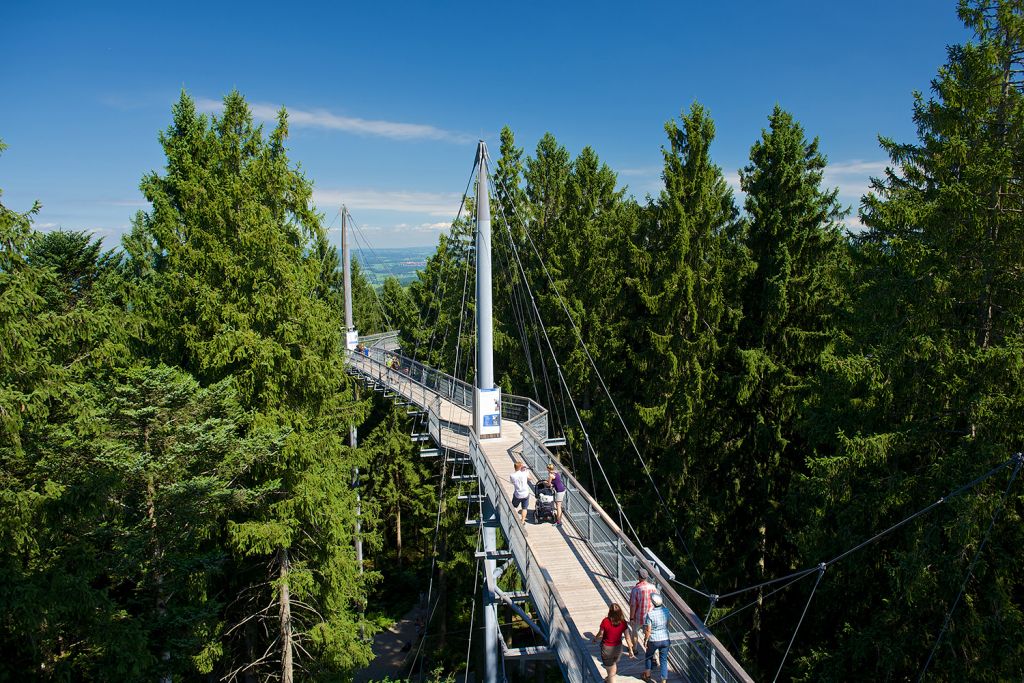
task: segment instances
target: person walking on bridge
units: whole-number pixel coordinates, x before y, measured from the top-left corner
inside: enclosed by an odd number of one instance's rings
[[[663,604],[662,596],[656,592],[650,595],[652,608],[645,617],[644,636],[646,641],[645,666],[642,676],[645,681],[650,681],[654,660],[655,653],[657,653],[660,667],[660,683],[666,683],[668,676],[668,655],[670,643],[669,628],[669,611]]]
[[[634,645],[629,633],[628,623],[625,619],[622,608],[616,603],[610,603],[608,616],[602,620],[597,634],[594,638],[593,642],[601,641],[601,660],[607,672],[605,683],[614,683],[617,669],[617,663],[621,656],[623,641],[627,645],[629,658],[634,658]]]
[[[638,581],[632,589],[630,595],[630,625],[634,639],[638,641],[644,628],[645,618],[652,607],[651,595],[656,592],[656,587],[648,582],[649,574],[647,570],[641,567],[637,571]]]
[[[553,463],[547,463],[548,480],[554,491],[555,513],[555,524],[562,525],[562,516],[563,502],[565,498],[566,488],[560,473],[555,468]]]
[[[521,508],[520,516],[523,524],[527,523],[526,522],[531,490],[529,485],[530,481],[530,473],[521,460],[516,460],[514,466],[514,471],[510,476],[510,480],[513,485],[512,507],[515,514],[517,507]]]

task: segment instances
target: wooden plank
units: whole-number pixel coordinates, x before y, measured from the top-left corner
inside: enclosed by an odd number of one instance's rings
[[[599,672],[604,673],[599,657],[599,646],[590,641],[601,621],[607,614],[609,602],[618,602],[628,614],[628,591],[613,578],[607,575],[597,558],[566,517],[563,525],[527,523],[524,528],[526,538],[540,566],[548,572],[566,607],[569,618],[583,638],[580,645],[591,654]],[[512,472],[515,455],[511,452],[521,441],[521,424],[505,419],[501,438],[482,440],[481,449],[495,473],[503,492],[511,498],[512,486],[508,477]],[[436,396],[400,373],[392,371],[383,373],[378,380],[411,401],[428,409],[436,403]],[[468,426],[472,424],[472,412],[443,398],[438,406],[440,418],[454,424]],[[624,655],[619,663],[618,678],[639,680],[643,667],[643,656],[631,661]],[[464,453],[468,445],[468,438],[447,428],[441,428],[441,446]],[[532,658],[552,655],[518,649],[509,651],[510,658]],[[502,559],[508,555],[507,551],[500,551],[493,557]],[[670,681],[681,680],[677,673],[671,672]]]

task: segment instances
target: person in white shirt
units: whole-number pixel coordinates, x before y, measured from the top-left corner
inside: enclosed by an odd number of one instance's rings
[[[520,517],[525,525],[531,491],[529,484],[530,474],[521,460],[515,462],[515,471],[509,476],[513,486],[512,508],[515,513],[517,507],[521,508]]]

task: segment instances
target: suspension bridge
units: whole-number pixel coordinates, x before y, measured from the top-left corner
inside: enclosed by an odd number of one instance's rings
[[[629,593],[641,568],[649,574],[670,613],[670,681],[729,683],[753,680],[672,586],[676,577],[642,542],[636,528],[622,515],[618,525],[552,450],[567,445],[564,438],[550,436],[551,414],[536,399],[504,394],[494,381],[492,336],[491,230],[489,184],[487,147],[481,140],[474,169],[477,175],[475,238],[476,301],[475,381],[474,386],[402,353],[398,331],[360,337],[352,322],[350,258],[342,209],[346,339],[349,372],[376,391],[409,408],[409,413],[423,422],[424,431],[412,433],[413,440],[424,444],[420,456],[441,458],[452,480],[474,484],[477,492],[459,497],[468,504],[467,525],[479,528],[482,547],[475,555],[485,575],[481,597],[485,664],[478,677],[489,683],[505,679],[506,662],[556,661],[566,681],[606,681],[598,647],[592,640],[611,602],[629,606]],[[771,595],[806,578],[817,577],[776,673],[778,681],[813,596],[827,568],[861,550],[1009,468],[1011,475],[1001,501],[969,566],[958,596],[954,599],[921,672],[924,678],[1011,488],[1024,467],[1024,453],[1017,452],[996,467],[831,558],[783,576],[719,596],[686,586],[712,602],[771,587]],[[513,508],[511,475],[516,459],[538,474],[553,465],[567,486],[561,526],[521,523]],[[498,608],[513,611],[533,631],[540,645],[513,647],[505,642],[499,629]],[[643,669],[642,653],[638,660],[620,659],[617,676],[638,680]],[[556,360],[557,376],[571,403],[593,460],[601,466]],[[526,293],[517,316],[531,305],[551,356],[555,356],[531,291]],[[562,307],[604,391],[611,397],[563,300]],[[508,232],[512,252],[505,266],[527,278]],[[517,574],[522,590],[502,591],[498,580]],[[363,564],[357,508],[357,560]],[[645,462],[622,421],[623,428],[645,470]],[[352,427],[351,444],[356,446],[356,430]],[[625,520],[629,536],[619,525]],[[550,286],[558,293],[545,268]]]
[[[641,568],[647,571],[670,613],[670,680],[742,683],[752,679],[667,581],[672,574],[650,552],[638,547],[551,451],[565,441],[549,436],[549,411],[530,398],[503,394],[493,381],[490,228],[486,145],[481,141],[477,154],[476,241],[476,381],[474,386],[398,352],[397,332],[360,337],[351,319],[351,282],[345,268],[346,325],[350,372],[377,391],[409,407],[410,413],[424,419],[428,431],[411,435],[414,440],[434,442],[420,454],[444,458],[454,478],[476,482],[478,493],[462,496],[470,508],[466,523],[480,528],[483,548],[476,554],[483,567],[482,607],[485,662],[482,678],[489,683],[499,681],[507,661],[551,660],[557,663],[566,681],[604,681],[599,646],[592,641],[612,602],[629,607],[629,593]],[[515,460],[522,460],[531,471],[542,474],[553,463],[566,485],[562,525],[522,523],[511,507],[512,489],[510,478]],[[540,646],[508,647],[498,630],[499,605],[517,614],[535,633]],[[639,647],[637,660],[621,657],[618,675],[639,680],[645,664]],[[498,587],[500,577],[517,571],[523,591],[507,592]],[[343,263],[350,264],[343,214],[342,239]]]

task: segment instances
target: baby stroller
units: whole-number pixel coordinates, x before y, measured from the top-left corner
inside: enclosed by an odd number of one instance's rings
[[[540,523],[546,521],[554,523],[555,517],[554,490],[548,481],[542,480],[537,483],[536,488],[536,492],[537,500],[535,508],[535,522]]]

